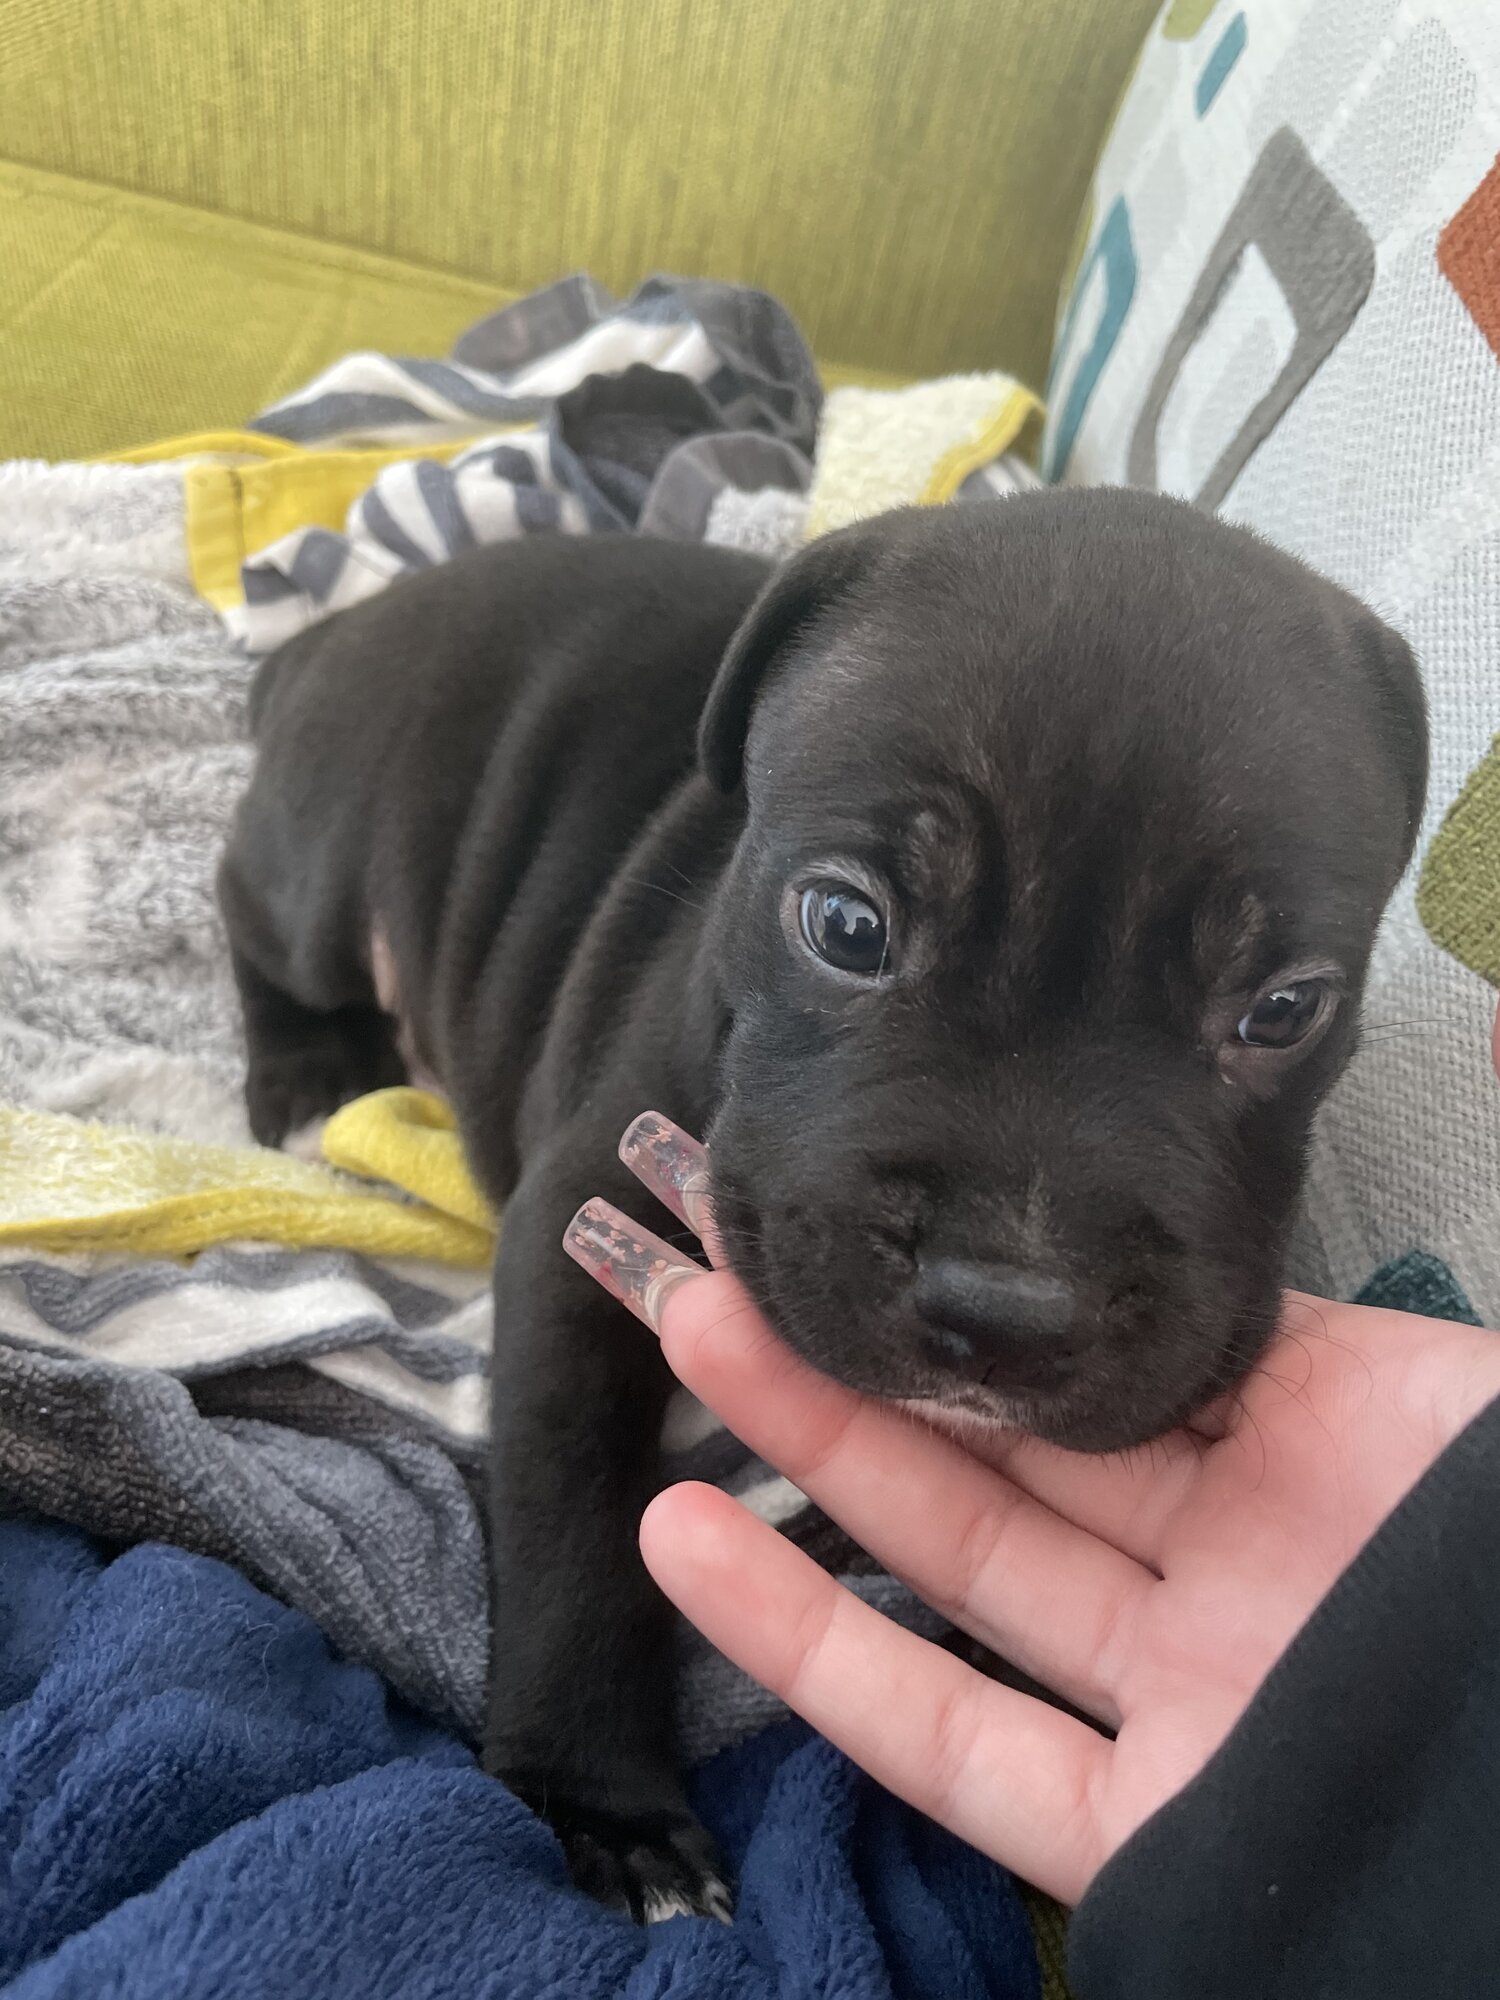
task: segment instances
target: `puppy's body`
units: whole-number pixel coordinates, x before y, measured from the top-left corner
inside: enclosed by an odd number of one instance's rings
[[[674,930],[674,875],[632,883],[622,865],[634,842],[691,770],[699,714],[725,645],[767,575],[766,564],[733,552],[650,542],[545,540],[485,549],[420,577],[286,646],[261,669],[251,701],[259,758],[220,884],[237,959],[315,1016],[274,1051],[253,1046],[248,1105],[257,1136],[274,1137],[329,1109],[326,1065],[353,1025],[396,1076],[391,1021],[373,1009],[372,934],[387,945],[414,1054],[454,1093],[474,1168],[497,1199],[509,1193],[532,1135],[521,1118],[522,1090],[534,1082],[558,991],[585,926],[611,886],[639,889],[635,949],[609,969],[611,1013],[599,1033],[615,1037],[623,984],[654,955],[650,939]],[[736,821],[736,802],[697,785],[687,817],[713,837]],[[589,1034],[557,1069],[555,1089],[575,1101],[601,1051]],[[337,1032],[315,1047],[306,1035],[331,1015]],[[546,1130],[564,1106],[540,1114]]]
[[[645,1911],[714,1904],[711,1854],[685,1807],[672,1759],[667,1619],[634,1550],[668,1386],[659,1356],[558,1248],[573,1210],[601,1192],[649,1222],[649,1205],[614,1160],[619,1132],[649,1106],[710,1137],[719,1217],[732,1260],[788,1338],[824,1369],[875,1393],[969,1406],[1089,1448],[1152,1436],[1242,1373],[1270,1332],[1311,1111],[1349,1054],[1373,928],[1408,855],[1425,773],[1421,700],[1406,649],[1364,610],[1275,551],[1172,503],[1120,494],[1048,494],[960,512],[894,516],[817,544],[771,582],[753,558],[654,542],[535,540],[475,552],[311,633],[267,664],[254,698],[260,756],[221,877],[249,1037],[251,1122],[266,1141],[404,1070],[372,985],[372,936],[395,973],[408,1049],[453,1096],[474,1170],[507,1212],[496,1272],[493,1501],[496,1642],[486,1760],[560,1827],[580,1881]]]
[[[645,1219],[652,1206],[615,1159],[620,1132],[648,1105],[702,1131],[711,1107],[719,1002],[696,960],[702,896],[733,843],[744,805],[693,776],[698,718],[721,655],[769,570],[734,552],[635,540],[549,538],[485,549],[414,579],[287,646],[262,668],[251,703],[259,757],[219,879],[249,1040],[248,1104],[255,1136],[271,1144],[349,1096],[403,1078],[394,1023],[375,1006],[372,937],[390,953],[410,1050],[453,1097],[473,1171],[506,1214],[496,1284],[493,1384],[494,1657],[486,1763],[554,1819],[584,1885],[653,1913],[714,1901],[712,1857],[686,1810],[673,1757],[668,1614],[640,1566],[633,1528],[650,1495],[668,1378],[654,1347],[561,1253],[562,1232],[581,1202],[601,1191]]]

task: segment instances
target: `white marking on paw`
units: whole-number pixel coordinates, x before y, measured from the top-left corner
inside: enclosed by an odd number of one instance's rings
[[[718,1879],[710,1876],[703,1885],[700,1895],[704,1915],[724,1925],[731,1924],[733,1916],[733,1901],[728,1886]]]
[[[647,1925],[669,1920],[676,1917],[696,1914],[693,1904],[679,1892],[645,1889],[643,1896],[643,1919]]]
[[[728,1886],[716,1877],[707,1877],[692,1896],[676,1891],[647,1888],[643,1890],[643,1921],[647,1924],[662,1922],[678,1916],[702,1916],[726,1925],[731,1924],[733,1904]]]
[[[281,1151],[295,1158],[312,1163],[324,1164],[322,1140],[328,1121],[327,1117],[309,1121],[295,1131],[287,1134],[282,1142]]]

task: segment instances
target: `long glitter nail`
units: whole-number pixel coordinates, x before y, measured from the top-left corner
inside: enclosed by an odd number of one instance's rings
[[[569,1256],[653,1331],[657,1333],[667,1297],[679,1282],[703,1274],[700,1266],[683,1259],[676,1251],[603,1199],[592,1199],[577,1212],[564,1235],[564,1248]]]
[[[711,1225],[709,1162],[704,1146],[660,1113],[652,1111],[642,1114],[628,1128],[619,1146],[619,1157],[629,1170],[702,1239]]]

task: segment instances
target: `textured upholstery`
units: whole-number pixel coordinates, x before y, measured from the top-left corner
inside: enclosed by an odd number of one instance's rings
[[[1160,486],[1258,530],[1379,608],[1409,638],[1423,671],[1431,725],[1431,782],[1415,867],[1397,892],[1372,960],[1362,1048],[1320,1117],[1311,1151],[1302,1282],[1343,1298],[1414,1253],[1490,1325],[1500,1326],[1500,1099],[1488,1056],[1500,968],[1500,293],[1500,9],[1465,0],[1179,0],[1148,39],[1094,178],[1089,238],[1058,340],[1042,469],[1074,482]]]
[[[1101,132],[1152,9],[1146,0],[655,0],[35,0],[6,0],[0,27],[0,454],[105,452],[153,436],[232,423],[352,345],[434,352],[496,299],[579,267],[622,289],[653,268],[736,278],[776,291],[797,313],[819,353],[864,371],[928,374],[955,367],[1002,367],[1036,381],[1045,369],[1059,276]]]

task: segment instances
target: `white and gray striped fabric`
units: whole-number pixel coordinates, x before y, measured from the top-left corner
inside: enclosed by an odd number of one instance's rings
[[[252,655],[266,653],[321,617],[370,597],[403,573],[449,559],[478,544],[534,533],[649,533],[690,540],[706,538],[715,501],[724,491],[803,493],[809,484],[822,391],[812,358],[791,316],[769,295],[737,285],[654,277],[621,304],[587,276],[574,276],[507,307],[465,333],[450,360],[397,359],[367,352],[346,357],[298,393],[254,418],[252,428],[308,447],[411,446],[485,435],[447,462],[418,456],[387,466],[352,506],[342,535],[318,526],[298,530],[249,558],[241,568],[245,602],[226,614],[230,629]]]

